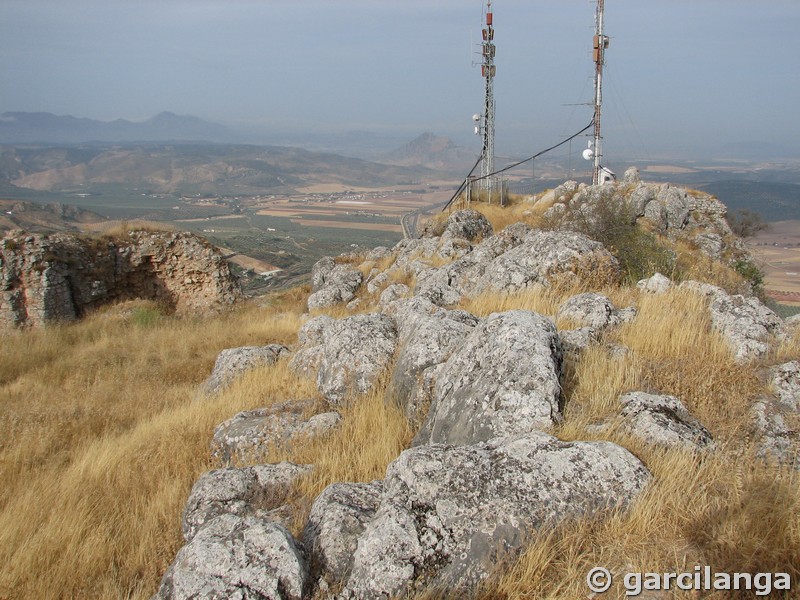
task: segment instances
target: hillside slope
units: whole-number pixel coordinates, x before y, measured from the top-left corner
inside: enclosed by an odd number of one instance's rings
[[[210,319],[163,317],[150,305],[137,304],[108,309],[74,325],[16,333],[0,350],[1,455],[0,480],[0,597],[187,598],[201,590],[291,598],[357,597],[587,598],[589,569],[602,565],[615,575],[611,594],[625,596],[625,573],[691,573],[707,564],[713,573],[771,573],[769,597],[793,597],[784,577],[800,577],[800,479],[796,474],[800,399],[800,331],[764,308],[735,266],[747,256],[726,229],[717,202],[673,187],[650,186],[632,179],[601,188],[566,185],[546,201],[505,207],[476,205],[431,223],[424,238],[322,260],[313,268],[311,289],[297,289]],[[671,591],[672,597],[691,598],[693,592]]]

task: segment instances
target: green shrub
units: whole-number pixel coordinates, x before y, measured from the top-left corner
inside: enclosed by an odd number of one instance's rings
[[[763,297],[764,291],[764,275],[760,268],[752,261],[747,259],[740,259],[733,262],[732,266],[735,271],[751,284],[753,293],[760,297]]]
[[[651,276],[658,272],[674,278],[677,258],[675,253],[661,244],[657,236],[636,225],[636,216],[632,207],[619,196],[604,196],[591,203],[591,210],[572,210],[562,219],[562,225],[579,232],[603,244],[619,260],[625,281],[632,283]]]

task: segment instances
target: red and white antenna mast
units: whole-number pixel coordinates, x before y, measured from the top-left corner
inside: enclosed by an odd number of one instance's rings
[[[483,132],[482,166],[481,173],[484,188],[490,201],[494,187],[493,182],[495,151],[495,105],[493,83],[496,73],[496,67],[494,63],[495,54],[492,0],[487,0],[486,25],[482,30],[482,41],[481,46],[482,52],[481,73],[485,81],[485,97],[482,128]]]
[[[594,128],[593,147],[590,153],[594,161],[593,166],[593,186],[602,183],[605,179],[602,175],[603,168],[601,164],[602,152],[601,122],[603,69],[605,62],[605,52],[609,44],[609,39],[604,33],[604,0],[597,0],[595,35],[593,39],[593,58],[595,65],[595,71],[594,86],[595,90],[594,105]]]

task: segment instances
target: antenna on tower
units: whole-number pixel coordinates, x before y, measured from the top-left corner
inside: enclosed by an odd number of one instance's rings
[[[481,74],[485,81],[485,93],[484,108],[482,118],[482,124],[476,128],[476,133],[482,132],[483,138],[481,178],[483,188],[487,195],[490,203],[494,189],[495,129],[495,105],[493,83],[496,73],[496,67],[494,63],[495,53],[492,0],[487,0],[486,25],[482,30],[481,54],[482,58],[481,65]]]
[[[605,64],[605,51],[609,45],[609,39],[604,33],[604,0],[597,0],[597,5],[595,21],[595,34],[593,40],[593,58],[595,65],[594,87],[595,91],[594,100],[594,114],[593,121],[594,129],[593,140],[589,142],[589,146],[583,153],[583,157],[588,160],[593,160],[593,185],[597,185],[605,182],[614,179],[613,173],[601,165],[602,153],[602,144],[601,125],[603,68]]]

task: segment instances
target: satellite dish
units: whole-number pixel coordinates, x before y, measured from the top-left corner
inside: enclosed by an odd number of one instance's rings
[[[476,122],[480,121],[481,117],[482,116],[478,114],[474,114],[472,118],[474,122],[475,121]]]
[[[590,148],[588,148],[583,151],[582,155],[585,160],[592,160],[594,156],[594,151]]]

